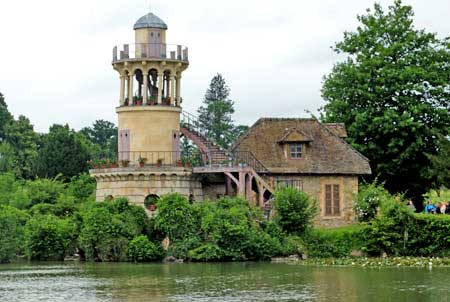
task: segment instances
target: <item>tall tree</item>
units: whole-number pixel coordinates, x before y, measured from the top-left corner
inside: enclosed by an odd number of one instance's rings
[[[15,162],[17,166],[17,176],[25,178],[32,178],[34,175],[34,170],[36,162],[39,139],[38,135],[34,130],[33,126],[30,122],[29,119],[22,115],[16,120],[14,120],[6,125],[4,129],[5,133],[5,141],[14,150],[15,156]]]
[[[13,117],[11,113],[9,111],[3,95],[4,94],[0,93],[0,141],[3,141],[5,137],[5,126],[13,121]]]
[[[431,166],[428,171],[430,176],[433,181],[433,188],[438,190],[443,187],[450,189],[450,142],[449,138],[441,135],[439,137],[439,142],[437,152],[435,155],[429,154],[427,155],[431,162]]]
[[[231,133],[234,127],[232,117],[233,112],[234,114],[234,103],[229,97],[230,90],[221,74],[218,74],[212,78],[210,85],[206,92],[202,106],[198,110],[200,126],[205,129],[207,138],[214,141],[223,148],[227,149],[231,145],[231,140],[227,133]]]
[[[43,177],[53,178],[60,174],[62,174],[66,180],[81,173],[88,171],[87,161],[91,158],[89,152],[75,131],[71,130],[68,125],[55,125],[50,126],[49,133],[44,135],[42,139],[42,145],[39,151],[38,162],[37,160],[38,167],[37,171],[38,176]]]
[[[368,10],[366,15],[358,16],[360,25],[355,32],[345,32],[343,41],[336,44],[335,49],[337,53],[347,54],[347,59],[335,65],[331,73],[324,78],[322,94],[327,103],[322,109],[322,119],[326,122],[344,122],[348,128],[349,142],[370,159],[374,176],[386,183],[386,187],[392,192],[406,192],[411,196],[420,196],[431,184],[425,172],[431,164],[425,153],[435,154],[438,134],[446,135],[450,119],[450,55],[449,38],[441,40],[435,34],[415,29],[413,25],[413,9],[398,0],[385,12],[379,4],[375,4],[374,10]]]
[[[84,135],[84,136],[94,144],[99,146],[100,152],[101,154],[95,154],[104,157],[115,157],[117,153],[118,131],[117,127],[112,123],[108,121],[102,120],[96,120],[92,126],[93,127],[86,127],[80,130],[80,133]]]

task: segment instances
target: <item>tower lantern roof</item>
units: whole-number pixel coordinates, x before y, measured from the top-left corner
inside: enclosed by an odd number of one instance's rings
[[[142,28],[157,28],[167,30],[167,28],[168,28],[166,24],[162,19],[150,12],[150,13],[147,14],[138,19],[134,25],[134,30]]]

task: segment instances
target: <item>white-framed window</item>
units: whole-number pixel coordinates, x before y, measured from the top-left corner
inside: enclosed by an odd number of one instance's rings
[[[302,158],[302,152],[303,144],[301,143],[290,143],[289,146],[289,150],[290,158],[293,159],[297,159]]]

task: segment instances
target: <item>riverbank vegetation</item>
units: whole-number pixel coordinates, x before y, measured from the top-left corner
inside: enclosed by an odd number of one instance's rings
[[[1,174],[0,182],[0,262],[13,261],[18,256],[33,260],[61,260],[76,253],[82,261],[159,261],[165,257],[190,261],[226,261],[269,260],[274,257],[285,257],[295,255],[299,258],[308,259],[307,263],[368,263],[375,263],[377,257],[449,257],[450,249],[447,244],[450,240],[450,217],[446,215],[436,215],[415,213],[409,208],[401,195],[391,195],[379,184],[374,183],[361,186],[355,206],[358,224],[332,229],[314,228],[313,221],[317,210],[316,203],[304,193],[293,188],[281,188],[276,192],[274,203],[278,210],[268,221],[261,211],[241,198],[228,198],[191,204],[188,199],[178,194],[168,194],[157,201],[157,211],[155,216],[149,218],[142,207],[131,204],[123,198],[97,203],[94,197],[95,184],[89,176],[84,174],[65,182],[58,180],[39,179],[32,181],[16,180],[12,174]],[[351,261],[353,256],[370,257]]]

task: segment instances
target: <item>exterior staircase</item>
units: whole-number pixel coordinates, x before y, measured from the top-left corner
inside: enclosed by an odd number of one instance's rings
[[[213,141],[206,138],[206,132],[200,127],[200,123],[197,118],[193,115],[189,113],[183,111],[182,115],[182,119],[180,127],[181,133],[187,138],[193,142],[199,149],[202,155],[203,161],[209,165],[222,165],[227,163],[231,159],[229,154],[230,153],[224,150]]]
[[[198,173],[223,173],[236,184],[238,194],[245,195],[249,199],[249,189],[244,180],[250,178],[250,187],[252,178],[255,182],[259,193],[258,203],[261,208],[271,207],[271,202],[264,202],[264,194],[267,192],[273,195],[275,190],[258,174],[261,173],[267,174],[270,171],[249,151],[242,151],[232,152],[222,149],[217,143],[207,138],[206,130],[202,128],[198,118],[191,114],[183,111],[180,128],[181,132],[185,137],[193,142],[199,149],[201,153],[204,166],[197,169]]]

